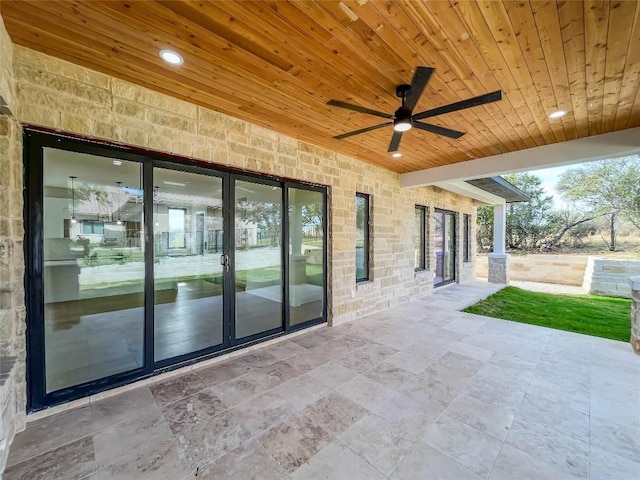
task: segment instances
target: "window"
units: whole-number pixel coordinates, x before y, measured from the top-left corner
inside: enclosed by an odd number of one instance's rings
[[[464,240],[463,249],[463,262],[470,262],[471,235],[471,216],[468,214],[464,214],[463,221],[464,221],[463,228],[463,242]]]
[[[82,230],[83,234],[104,234],[104,222],[100,221],[83,220],[82,225]]]
[[[169,240],[168,248],[173,249],[182,249],[186,248],[185,222],[186,218],[186,210],[181,208],[168,208],[168,219],[169,229],[168,242]]]
[[[415,250],[415,270],[422,270],[426,269],[426,206],[415,205],[415,210],[414,242]]]
[[[356,193],[355,201],[356,206],[356,281],[359,282],[370,280],[369,264],[370,252],[370,217],[369,213],[370,205],[370,198],[368,194]]]

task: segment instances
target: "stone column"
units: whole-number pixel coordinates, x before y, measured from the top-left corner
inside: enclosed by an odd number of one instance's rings
[[[632,301],[631,320],[631,336],[630,340],[632,347],[636,353],[640,355],[640,275],[636,276],[630,277]]]
[[[509,280],[508,269],[508,256],[505,251],[506,239],[506,204],[494,205],[493,245],[493,252],[488,255],[488,282],[495,283],[507,284]]]

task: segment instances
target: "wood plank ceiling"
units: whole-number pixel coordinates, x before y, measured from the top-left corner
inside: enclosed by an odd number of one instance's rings
[[[269,128],[401,173],[633,127],[640,124],[640,1],[422,1],[412,0],[384,1],[349,0],[335,1],[84,1],[2,0],[0,11],[13,42]],[[391,113],[400,105],[394,91],[397,84],[409,83],[418,64],[437,69],[414,111],[418,112],[499,89],[505,93],[501,102],[431,118],[432,123],[466,132],[458,141],[414,129],[403,136],[400,159],[393,158],[386,152],[393,128],[389,127],[339,141],[332,136],[379,123],[378,118],[325,105],[332,98]],[[169,47],[185,57],[181,67],[168,66],[159,59],[158,51]],[[561,108],[569,113],[560,119],[548,119],[548,114]]]

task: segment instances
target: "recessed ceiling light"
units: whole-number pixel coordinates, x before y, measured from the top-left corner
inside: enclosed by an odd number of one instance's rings
[[[164,184],[174,186],[182,187],[186,187],[186,184],[184,183],[169,181],[163,181]]]
[[[114,159],[112,163],[113,163],[114,166],[120,166],[122,165],[122,161],[120,160]]]
[[[173,65],[181,65],[184,61],[182,56],[176,52],[171,50],[165,50],[167,49],[159,51],[159,56],[166,62]]]
[[[565,115],[567,112],[563,110],[558,110],[548,115],[549,118],[559,118]]]
[[[392,157],[397,158],[402,157],[402,153],[400,152],[393,152],[392,155]]]

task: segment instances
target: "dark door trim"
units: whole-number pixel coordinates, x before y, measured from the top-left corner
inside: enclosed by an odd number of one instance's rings
[[[445,245],[448,233],[446,225],[446,216],[453,216],[453,232],[450,233],[453,237],[453,248],[451,252],[452,274],[450,278],[445,278],[444,273],[445,270],[444,259],[442,265],[442,281],[437,283],[434,282],[434,287],[438,287],[456,282],[457,246],[457,227],[456,229],[458,213],[450,210],[435,208],[434,213],[435,215],[439,214],[443,214],[442,233],[443,257],[444,257]],[[438,262],[436,257],[436,265],[434,278],[437,278],[438,270]]]

